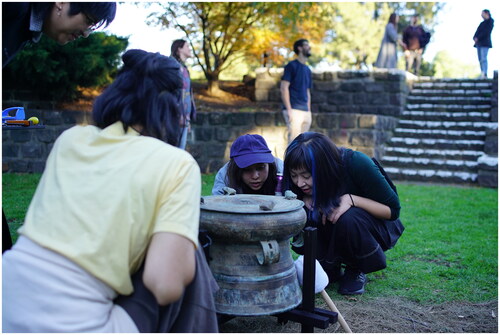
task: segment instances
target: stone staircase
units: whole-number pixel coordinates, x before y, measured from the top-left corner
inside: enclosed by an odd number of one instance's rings
[[[453,184],[477,184],[479,164],[497,165],[497,157],[490,157],[484,154],[486,135],[497,130],[498,122],[491,122],[492,98],[492,81],[490,80],[443,79],[416,82],[407,98],[406,107],[401,116],[398,125],[394,131],[391,139],[385,144],[382,163],[386,171],[395,181],[430,182]]]

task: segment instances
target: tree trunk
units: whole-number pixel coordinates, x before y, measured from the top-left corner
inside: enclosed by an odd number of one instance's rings
[[[217,78],[211,78],[213,79],[208,79],[208,86],[207,90],[209,95],[214,96],[220,96],[222,92],[222,91],[219,86],[219,79]]]

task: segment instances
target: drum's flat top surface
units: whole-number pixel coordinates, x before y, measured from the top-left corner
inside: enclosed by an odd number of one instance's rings
[[[298,199],[289,200],[282,196],[261,195],[239,194],[234,195],[226,195],[206,196],[202,197],[201,210],[231,213],[264,214],[281,213],[294,211],[303,207],[304,203]]]

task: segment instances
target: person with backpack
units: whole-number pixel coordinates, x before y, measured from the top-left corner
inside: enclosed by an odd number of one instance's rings
[[[304,202],[308,220],[306,226],[316,227],[318,231],[316,257],[328,275],[330,283],[339,282],[339,293],[347,295],[363,294],[367,280],[365,274],[381,270],[386,267],[386,257],[384,252],[394,246],[403,232],[404,227],[399,219],[400,203],[396,189],[381,167],[364,153],[346,148],[339,148],[325,135],[313,132],[307,132],[299,135],[286,149],[284,163],[283,189],[292,191]],[[295,236],[292,249],[302,255],[300,236]],[[346,266],[342,274],[342,264]]]
[[[426,32],[422,26],[423,25],[418,24],[419,16],[420,15],[416,14],[411,17],[411,23],[403,32],[404,53],[406,61],[406,71],[410,72],[414,71],[413,73],[418,76],[420,72],[420,68],[422,60],[422,56],[426,46],[430,40],[430,33]]]

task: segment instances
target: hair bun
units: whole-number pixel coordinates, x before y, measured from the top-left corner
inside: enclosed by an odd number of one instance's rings
[[[174,59],[170,57],[164,56],[159,53],[153,53],[138,49],[131,49],[123,54],[122,58],[124,65],[124,71],[130,70],[135,72],[140,76],[148,77],[150,79],[156,84],[159,90],[167,90],[171,92],[181,88],[183,84],[180,69],[180,64]]]

